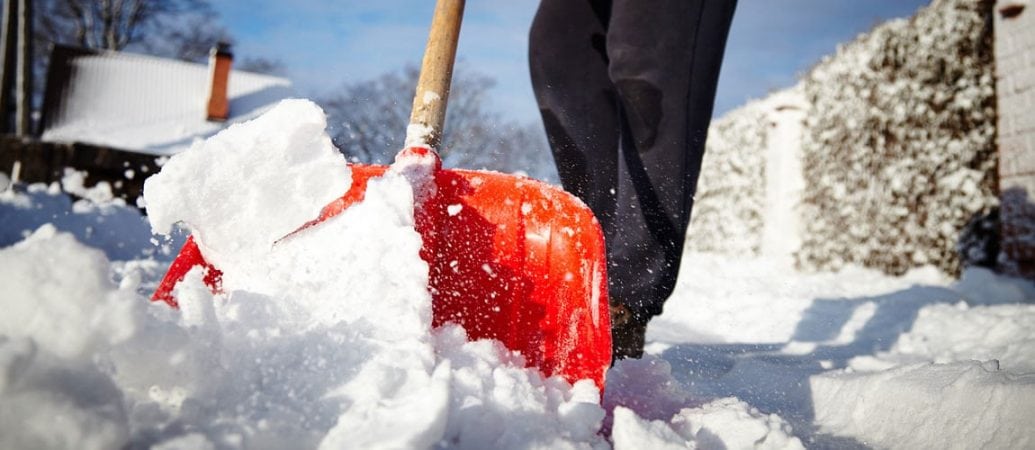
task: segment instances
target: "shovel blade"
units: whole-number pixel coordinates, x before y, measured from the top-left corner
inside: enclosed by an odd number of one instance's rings
[[[493,338],[501,341],[510,350],[522,353],[527,363],[548,375],[557,374],[572,382],[589,377],[603,390],[605,373],[612,359],[604,242],[600,226],[589,208],[568,192],[533,179],[493,172],[448,169],[435,172],[436,196],[417,207],[416,226],[423,238],[421,257],[429,263],[429,289],[433,297],[434,326],[454,322],[463,326],[471,339]],[[207,265],[193,240],[188,240],[152,298],[175,305],[171,290],[194,265]],[[387,166],[354,164],[352,168],[353,185],[344,196],[326,207],[317,222],[333,216],[363,198],[368,180],[385,173]],[[218,290],[218,271],[210,270],[206,283]]]

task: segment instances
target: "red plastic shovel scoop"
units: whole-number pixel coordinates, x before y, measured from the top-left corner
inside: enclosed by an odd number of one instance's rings
[[[559,374],[571,382],[586,378],[593,379],[601,389],[612,356],[603,235],[596,218],[581,201],[559,188],[524,177],[485,171],[442,169],[438,163],[434,178],[437,194],[417,205],[416,226],[423,238],[421,257],[429,264],[435,326],[454,321],[465,328],[471,339],[492,338],[502,341],[509,349],[522,353],[529,365],[536,366],[546,375]],[[404,152],[437,157],[433,150],[441,135],[464,0],[438,0],[419,81]],[[209,265],[192,239],[188,239],[152,298],[176,306],[172,290],[191,268],[201,264],[210,268],[206,281],[214,290],[219,288],[219,269]],[[321,222],[363,199],[368,179],[382,175],[388,166],[353,164],[351,189],[340,199],[328,205],[314,222]]]

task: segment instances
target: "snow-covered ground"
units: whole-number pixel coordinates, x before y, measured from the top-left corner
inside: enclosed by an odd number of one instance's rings
[[[71,172],[61,186],[10,186],[0,178],[0,448],[707,448],[1030,448],[1035,445],[1035,285],[974,268],[955,281],[930,268],[894,278],[856,267],[835,273],[801,274],[776,260],[687,253],[676,293],[649,329],[647,358],[621,362],[609,372],[603,399],[592,382],[568,383],[523,367],[521,357],[490,341],[468,342],[463,330],[451,325],[432,331],[426,265],[418,258],[419,236],[412,230],[414,186],[420,186],[420,161],[411,161],[369,188],[366,202],[291,239],[279,240],[295,221],[270,219],[308,216],[327,201],[302,195],[314,191],[333,198],[349,180],[322,131],[322,117],[304,102],[294,102],[290,114],[196,145],[190,156],[172,158],[165,176],[151,181],[147,200],[159,229],[185,219],[196,236],[220,236],[206,247],[227,272],[226,294],[212,295],[194,271],[177,291],[180,310],[146,300],[184,237],[153,236],[146,218],[97,190],[84,189]],[[66,190],[92,200],[68,200]],[[247,234],[227,232],[233,224]]]

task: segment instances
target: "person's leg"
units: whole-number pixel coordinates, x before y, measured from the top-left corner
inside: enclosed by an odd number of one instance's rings
[[[616,93],[609,77],[605,43],[607,22],[610,14],[611,0],[542,0],[530,30],[529,50],[530,68],[533,87],[563,187],[583,200],[595,214],[604,229],[609,228],[615,207],[614,195],[617,182],[619,127]]]
[[[530,33],[530,60],[533,85],[564,187],[584,200],[599,218],[607,239],[615,359],[642,354],[643,338],[647,319],[661,312],[662,304],[673,289],[710,118],[719,67],[734,6],[733,1],[707,3],[696,0],[618,0],[615,6],[608,0],[542,0]],[[619,158],[619,141],[624,155]]]
[[[627,309],[630,320],[637,325],[645,325],[650,318],[661,313],[663,304],[674,289],[712,111],[719,70],[735,5],[735,0],[614,0],[607,38],[610,77],[617,90],[622,108],[623,133],[621,139],[616,210],[612,226],[607,231],[609,262],[610,295]],[[643,346],[640,336],[630,344]],[[638,356],[640,351],[633,349],[631,356]]]
[[[609,76],[606,43],[607,30],[611,9],[611,0],[542,0],[530,32],[530,65],[533,87],[563,187],[583,200],[596,215],[606,235],[610,235],[616,203],[620,130],[619,105],[616,92]],[[612,302],[612,347],[615,360],[628,355],[620,349],[631,346],[623,337],[620,327],[624,320],[620,306]],[[643,348],[641,332],[638,348]]]

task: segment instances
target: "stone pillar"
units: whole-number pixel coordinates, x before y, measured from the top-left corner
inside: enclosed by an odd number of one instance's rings
[[[804,190],[806,186],[802,169],[802,139],[805,115],[809,106],[800,85],[771,95],[766,101],[772,108],[765,117],[769,119],[765,152],[765,176],[766,180],[764,213],[760,253],[789,265],[794,263],[794,256],[801,246],[804,227],[800,218],[800,207]]]
[[[1002,230],[1002,251],[1007,260],[1004,269],[1011,273],[1035,279],[1035,7],[1030,0],[997,0],[995,11],[995,36],[996,82],[998,109],[999,186],[1000,190]]]

